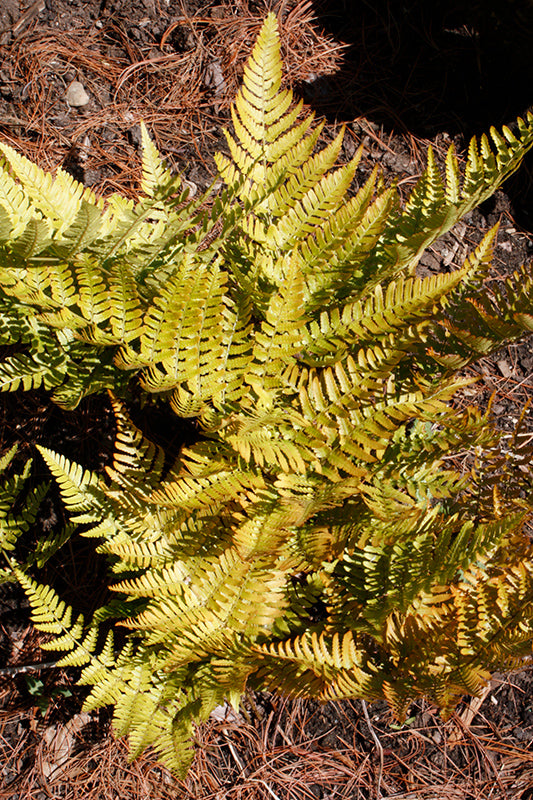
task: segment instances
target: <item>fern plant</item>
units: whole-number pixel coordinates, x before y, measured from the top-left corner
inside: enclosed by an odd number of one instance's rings
[[[29,529],[35,523],[41,503],[48,489],[48,485],[44,482],[28,490],[28,480],[32,464],[31,460],[27,461],[21,471],[14,471],[13,464],[18,449],[16,444],[0,458],[0,550],[5,554],[15,551],[18,541]],[[14,580],[11,568],[1,567],[0,572],[0,584]],[[44,540],[37,549],[40,555],[48,549]],[[38,562],[40,568],[44,563],[35,551],[34,557]],[[55,542],[58,538],[57,533],[52,538]]]
[[[0,282],[7,341],[19,348],[2,367],[5,390],[45,384],[66,407],[107,385],[123,396],[130,380],[169,403],[178,416],[196,418],[202,436],[173,463],[133,425],[121,400],[113,396],[118,429],[114,462],[103,477],[43,447],[41,453],[58,483],[73,525],[81,525],[109,561],[113,599],[86,622],[6,551],[10,569],[28,593],[36,626],[53,635],[46,648],[64,653],[60,664],[82,667],[81,683],[92,687],[85,708],[113,704],[115,733],[128,736],[132,758],[151,744],[170,768],[184,775],[192,757],[191,732],[224,699],[236,705],[247,688],[327,700],[347,697],[386,698],[399,718],[415,697],[426,696],[448,713],[463,693],[479,693],[493,669],[518,664],[533,642],[533,550],[525,531],[531,515],[531,449],[520,425],[505,443],[485,411],[453,408],[453,397],[467,382],[458,372],[475,359],[527,334],[533,327],[533,271],[526,266],[489,297],[483,289],[497,229],[493,229],[454,273],[421,278],[416,269],[423,251],[503,182],[533,145],[533,117],[471,143],[463,175],[452,147],[442,175],[430,150],[426,170],[403,207],[395,187],[386,187],[377,170],[350,196],[360,156],[337,168],[343,133],[315,154],[320,129],[281,86],[282,69],[276,17],[268,14],[249,61],[233,109],[233,134],[227,133],[228,153],[215,159],[226,190],[194,204],[187,201],[144,131],[143,196],[134,204],[114,196],[105,205],[61,173],[53,180],[6,147],[1,191],[3,254]],[[468,468],[454,467],[453,454],[470,452]],[[126,643],[115,647],[116,630],[125,634]]]

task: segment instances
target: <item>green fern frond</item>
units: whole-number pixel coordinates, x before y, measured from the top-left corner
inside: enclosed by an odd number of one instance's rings
[[[125,263],[119,261],[111,272],[110,277],[110,290],[114,299],[110,321],[113,336],[120,342],[128,342],[140,336],[141,332],[140,322],[142,315],[142,307],[135,282],[131,271]]]
[[[266,241],[271,247],[289,251],[303,239],[318,230],[322,229],[324,222],[330,218],[339,208],[352,181],[360,158],[355,158],[352,162],[331,173],[324,175],[316,185],[305,193],[301,200],[294,202],[288,211],[278,218],[267,233]]]
[[[44,385],[47,390],[57,386],[63,382],[67,365],[67,359],[58,347],[55,353],[48,351],[41,355],[17,355],[6,358],[0,365],[0,391],[15,391],[20,388],[27,391]]]
[[[108,288],[97,261],[88,252],[78,255],[76,266],[76,278],[79,288],[78,302],[81,314],[88,322],[101,327],[111,317],[111,300]]]
[[[48,483],[42,482],[28,491],[27,484],[31,469],[32,461],[28,460],[21,471],[13,471],[13,462],[19,446],[15,445],[0,458],[0,552],[12,554],[18,541],[30,528],[35,522],[43,499],[47,492],[49,487]],[[8,569],[3,573],[1,582],[13,580],[12,570]],[[5,474],[8,470],[13,473],[9,477]]]
[[[14,256],[25,260],[34,258],[44,251],[49,247],[51,243],[49,227],[44,220],[36,218],[31,218],[19,237],[12,244],[11,249]]]
[[[14,568],[14,572],[20,584],[26,593],[32,609],[32,619],[37,629],[49,633],[70,636],[69,647],[75,644],[76,638],[74,634],[70,634],[72,614],[72,608],[65,604],[51,587],[41,586],[26,576],[21,570]],[[83,626],[83,618],[78,616],[76,631],[81,630]]]

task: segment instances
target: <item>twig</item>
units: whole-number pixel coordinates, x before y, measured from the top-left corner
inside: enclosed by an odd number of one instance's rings
[[[15,675],[32,671],[36,671],[44,669],[50,669],[56,667],[58,662],[56,661],[51,661],[47,662],[40,662],[24,665],[16,665],[0,668],[0,676]]]
[[[383,800],[383,796],[381,792],[381,787],[384,765],[384,752],[380,741],[376,734],[369,715],[367,705],[365,700],[361,699],[361,703],[366,722],[377,749],[379,756],[379,767],[376,782],[376,796],[377,800]]]
[[[19,19],[12,29],[12,34],[16,39],[22,33],[32,19],[40,14],[40,12],[44,10],[45,6],[45,0],[36,0],[30,7]]]
[[[281,800],[281,798],[270,788],[266,782],[262,780],[258,780],[258,784],[259,783],[264,786],[264,787],[268,792],[274,799],[275,800]]]

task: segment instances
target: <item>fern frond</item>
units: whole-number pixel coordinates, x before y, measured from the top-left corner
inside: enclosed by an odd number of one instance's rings
[[[58,482],[63,500],[70,511],[79,512],[88,512],[95,506],[106,509],[105,495],[100,480],[95,473],[91,472],[46,448],[38,445],[38,449],[50,470]]]
[[[82,196],[80,203],[80,207],[70,225],[55,236],[53,245],[51,249],[54,254],[62,259],[66,259],[82,252],[97,239],[102,227],[102,211],[101,206],[89,202]]]
[[[6,553],[14,551],[18,540],[35,522],[41,503],[49,488],[48,483],[41,483],[27,491],[27,484],[33,461],[27,461],[21,472],[14,472],[9,478],[4,474],[9,468],[13,471],[12,463],[19,447],[15,445],[0,458],[0,475],[2,479],[0,485],[0,552]],[[3,576],[3,581],[13,580],[12,572],[9,568]]]
[[[10,238],[16,240],[23,232],[30,221],[35,215],[35,210],[18,182],[10,177],[5,160],[0,165],[0,208],[2,209],[1,240],[7,242]]]
[[[118,261],[111,272],[110,277],[110,291],[113,298],[112,311],[110,321],[113,335],[120,342],[127,343],[141,335],[141,327],[140,322],[142,315],[142,307],[136,285],[131,271],[125,262]]]
[[[28,222],[21,234],[12,244],[11,249],[13,254],[24,260],[29,260],[37,256],[48,248],[51,243],[49,227],[44,220],[37,218],[31,218]]]
[[[173,176],[168,168],[164,163],[160,154],[153,143],[143,122],[141,122],[141,132],[143,153],[142,170],[142,176],[141,188],[144,193],[150,197],[164,197],[168,195],[172,192],[177,192],[181,186],[181,180]]]
[[[112,468],[107,467],[107,473],[119,483],[135,480],[144,482],[147,488],[159,483],[164,464],[165,454],[161,447],[155,445],[145,437],[139,429],[133,424],[121,402],[110,393],[117,429],[114,457]]]
[[[4,143],[0,143],[0,151],[3,155],[13,175],[17,177],[35,208],[39,209],[45,218],[51,221],[56,229],[60,231],[64,230],[73,223],[80,208],[82,199],[89,204],[103,206],[102,201],[97,201],[95,195],[76,181],[70,175],[59,168],[54,178],[39,168],[32,162],[19,154],[12,148]]]
[[[68,632],[71,628],[72,608],[68,606],[60,599],[55,591],[50,587],[40,585],[26,576],[21,570],[14,568],[17,579],[27,595],[32,609],[32,620],[36,627],[44,632],[69,636]],[[76,631],[81,631],[83,627],[83,616],[78,616]],[[73,635],[64,649],[68,649],[76,643],[76,637]]]
[[[6,358],[0,365],[0,391],[15,391],[21,388],[26,391],[43,385],[48,389],[55,387],[63,382],[67,365],[67,360],[63,352],[58,347],[55,353],[48,351],[41,355],[17,355]]]
[[[348,188],[352,182],[359,159],[357,158],[350,163],[327,175],[323,176],[315,186],[307,191],[300,200],[291,205],[290,209],[273,224],[267,234],[267,243],[271,246],[289,251],[305,237],[320,229],[325,221],[339,208]]]

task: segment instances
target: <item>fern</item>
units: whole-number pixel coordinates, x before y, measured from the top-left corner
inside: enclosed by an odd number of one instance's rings
[[[400,718],[414,698],[426,695],[448,714],[463,693],[479,693],[493,670],[516,664],[533,642],[533,550],[524,529],[531,517],[531,448],[519,425],[508,444],[485,412],[453,409],[454,394],[469,382],[458,374],[462,367],[533,330],[532,271],[527,265],[489,295],[483,289],[497,232],[495,227],[454,272],[422,279],[416,270],[423,250],[499,187],[533,145],[533,116],[471,144],[463,173],[452,147],[442,171],[430,150],[426,169],[404,205],[375,169],[358,191],[348,196],[361,154],[338,166],[344,132],[316,153],[320,130],[283,87],[276,17],[269,13],[248,63],[232,112],[233,130],[215,163],[227,188],[190,202],[143,128],[142,195],[134,202],[114,194],[105,204],[60,172],[54,180],[6,146],[0,179],[0,287],[1,341],[9,351],[0,367],[0,384],[6,391],[44,386],[61,405],[72,408],[86,394],[112,388],[117,431],[114,461],[102,476],[42,446],[40,451],[58,484],[71,521],[67,530],[41,542],[36,558],[17,563],[13,527],[3,536],[10,576],[17,576],[29,596],[36,624],[54,637],[45,647],[61,651],[63,665],[82,667],[81,683],[90,687],[85,708],[114,705],[114,731],[129,736],[132,758],[151,744],[170,768],[183,775],[193,755],[189,740],[194,729],[224,699],[236,705],[248,687],[325,700],[355,696],[386,699]],[[78,524],[108,559],[114,599],[87,621],[73,615],[53,590],[29,576]],[[122,400],[133,385],[168,402],[177,416],[196,420],[199,441],[181,450],[174,464],[131,423]],[[475,455],[469,472],[455,469],[452,455],[464,450]],[[113,628],[119,626],[127,644],[116,649]]]
[[[49,482],[43,481],[36,484],[32,474],[32,459],[27,460],[21,469],[17,469],[18,458],[17,453],[18,447],[15,445],[0,458],[0,551],[8,565],[0,570],[0,583],[17,580],[13,570],[14,558],[25,570],[36,565],[40,570],[54,554],[66,543],[76,531],[75,524],[67,524],[61,529],[44,534],[29,547],[26,535],[39,529],[38,518],[42,503],[49,489]]]
[[[17,450],[16,444],[0,458],[0,473],[2,480],[0,487],[0,549],[5,555],[14,551],[18,540],[34,523],[42,500],[48,488],[47,484],[43,483],[37,486],[28,492],[26,486],[31,469],[31,461],[26,462],[22,471],[14,474],[10,478],[6,475],[13,467],[13,463]],[[0,583],[11,579],[10,571],[2,569],[0,573]],[[26,494],[25,501],[21,502],[21,495]],[[21,506],[17,510],[17,505]]]

